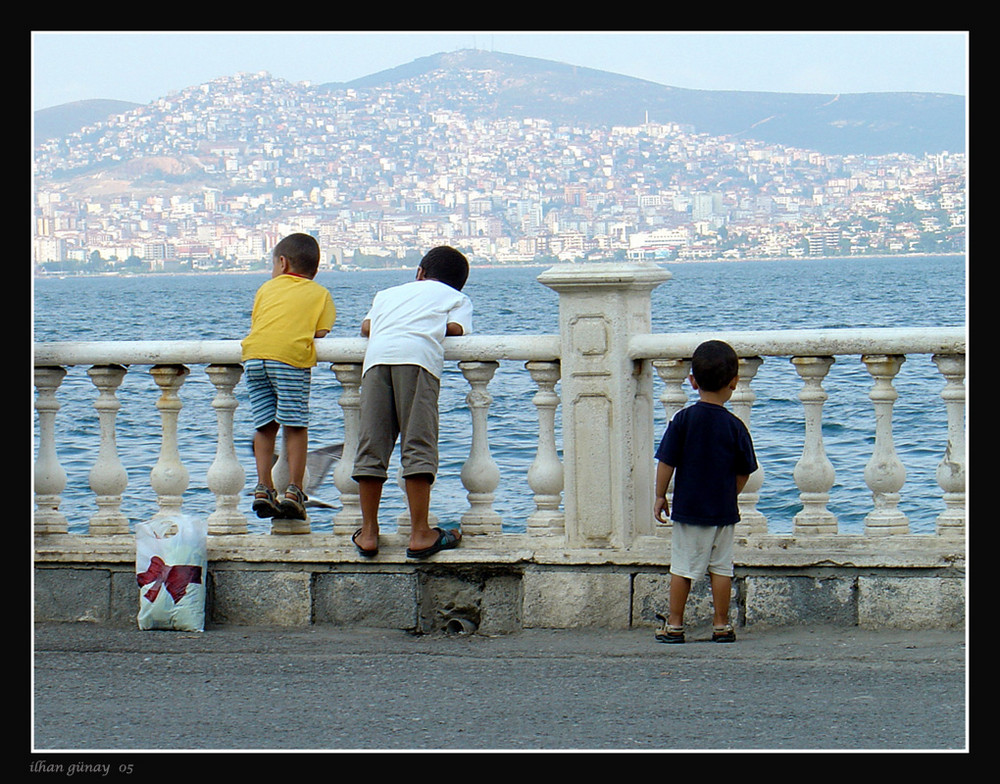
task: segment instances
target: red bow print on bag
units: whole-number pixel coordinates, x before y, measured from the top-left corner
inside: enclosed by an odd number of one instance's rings
[[[176,604],[185,595],[188,585],[192,583],[201,584],[201,566],[183,565],[168,566],[159,556],[152,556],[148,570],[137,575],[137,584],[141,587],[152,583],[153,587],[143,595],[151,602],[157,598],[161,585],[165,587]]]

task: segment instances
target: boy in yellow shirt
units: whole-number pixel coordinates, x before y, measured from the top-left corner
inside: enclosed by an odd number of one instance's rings
[[[312,367],[316,364],[315,339],[327,335],[336,320],[336,310],[329,291],[313,280],[318,270],[320,251],[317,241],[307,234],[292,234],[280,241],[272,252],[272,278],[260,287],[255,296],[249,333],[242,342],[242,356],[255,429],[254,450],[258,478],[252,509],[260,516],[306,520],[304,482],[308,442],[309,394]],[[282,498],[278,500],[271,473],[278,428],[283,430],[290,482]]]

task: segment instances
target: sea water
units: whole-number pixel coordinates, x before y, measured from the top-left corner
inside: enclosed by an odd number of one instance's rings
[[[901,258],[793,260],[664,264],[673,277],[652,292],[652,330],[658,332],[964,326],[966,315],[965,257],[905,257]],[[254,293],[267,276],[263,273],[41,278],[34,280],[34,341],[241,339],[247,331]],[[900,505],[915,533],[932,533],[943,504],[935,476],[947,439],[946,413],[940,394],[945,382],[928,355],[909,355],[894,383],[899,396],[893,410],[894,442],[907,474]],[[829,505],[844,533],[860,533],[873,500],[862,476],[874,446],[874,410],[868,394],[874,382],[857,355],[839,357],[824,382],[823,443],[837,474]],[[803,384],[787,358],[766,358],[753,383],[752,431],[764,478],[759,507],[773,533],[788,533],[800,504],[792,473],[802,453],[803,409],[798,397]],[[489,447],[502,475],[494,504],[507,530],[521,530],[535,505],[525,477],[537,447],[537,415],[530,401],[536,389],[521,362],[502,362],[490,386]],[[541,268],[473,268],[466,291],[475,305],[474,330],[477,334],[556,334],[558,327],[558,295],[537,281]],[[88,477],[99,447],[99,422],[93,405],[97,392],[82,366],[70,369],[58,392],[57,452],[68,479],[61,506],[74,532],[82,532],[96,508]],[[158,459],[162,424],[155,403],[160,393],[145,367],[132,367],[118,391],[117,447],[130,479],[121,508],[133,523],[149,518],[157,508],[148,475]],[[195,366],[182,388],[178,446],[190,478],[184,501],[185,512],[208,515],[216,507],[205,476],[215,457],[217,419],[210,403],[216,392],[201,366]],[[432,500],[433,511],[443,522],[457,521],[468,505],[459,475],[471,447],[470,415],[465,399],[470,387],[453,361],[446,364],[441,393],[441,465]],[[339,313],[330,337],[354,337],[376,291],[414,279],[414,269],[320,273],[316,279],[331,290]],[[311,448],[343,442],[341,387],[325,362],[313,370]],[[244,384],[236,387],[237,454],[251,487],[256,477],[250,445],[253,436]],[[334,508],[311,510],[313,531],[330,530],[340,502],[331,474],[316,495]],[[383,496],[383,524],[390,529],[405,506],[403,491],[390,481]],[[269,531],[269,523],[252,516],[247,496],[244,505],[251,531]],[[662,407],[657,403],[654,425],[657,441],[666,423]],[[654,400],[663,389],[656,378]]]

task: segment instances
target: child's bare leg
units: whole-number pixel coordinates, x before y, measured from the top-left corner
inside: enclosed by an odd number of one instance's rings
[[[714,616],[713,622],[716,627],[721,627],[729,624],[729,613],[732,579],[728,576],[711,573],[710,580],[713,598]]]
[[[253,446],[258,479],[258,483],[273,490],[272,469],[274,461],[276,438],[279,427],[277,423],[273,421],[255,431]]]
[[[308,447],[308,430],[304,427],[284,426],[283,433],[285,452],[288,463],[289,477],[290,483],[303,490],[304,479]]]
[[[668,622],[671,627],[682,627],[684,622],[684,612],[691,586],[691,579],[671,573],[669,589],[669,615]]]

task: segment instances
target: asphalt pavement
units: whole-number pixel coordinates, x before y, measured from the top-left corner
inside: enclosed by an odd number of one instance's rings
[[[966,637],[961,631],[868,631],[851,628],[788,627],[768,630],[739,630],[735,644],[712,643],[709,629],[691,630],[683,646],[655,642],[652,628],[629,630],[529,630],[501,636],[451,634],[413,635],[407,632],[315,626],[304,628],[219,627],[196,633],[114,628],[85,623],[34,625],[31,772],[72,773],[43,766],[110,759],[112,767],[128,765],[128,774],[163,770],[155,752],[249,752],[225,757],[230,764],[241,758],[258,771],[281,752],[367,752],[598,751],[607,752],[968,750]]]

